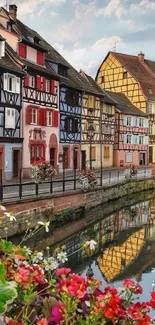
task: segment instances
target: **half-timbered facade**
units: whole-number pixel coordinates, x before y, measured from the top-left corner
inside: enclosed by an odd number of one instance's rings
[[[17,9],[16,5],[9,5],[9,13],[3,8],[1,8],[0,15],[0,21],[3,25],[0,28],[3,36],[5,36],[14,54],[15,60],[21,62],[24,67],[25,74],[23,86],[23,104],[22,119],[23,123],[22,128],[22,135],[24,139],[23,146],[23,176],[29,176],[29,169],[33,162],[42,159],[49,161],[58,170],[59,136],[59,86],[59,78],[52,68],[46,64],[45,56],[47,51],[40,43],[41,39],[37,33],[29,28],[17,19]]]
[[[148,147],[149,139],[148,132],[149,134],[148,116],[131,103],[125,95],[121,93],[108,92],[108,94],[112,99],[116,101],[115,127],[114,155],[114,166],[127,166],[133,165],[137,166],[142,165],[147,165],[148,161]]]
[[[22,98],[22,81],[24,73],[20,67],[15,64],[9,53],[9,47],[4,38],[0,37],[0,169],[2,170],[2,174],[3,179],[8,180],[19,176],[20,170],[22,167],[22,152],[23,138],[21,132],[21,120]]]
[[[89,165],[91,160],[93,168],[98,168],[102,165],[104,167],[113,165],[113,152],[114,136],[114,132],[115,114],[114,101],[110,98],[106,94],[91,77],[86,74],[82,71],[79,72],[83,78],[85,86],[85,92],[83,92],[82,103],[82,118],[81,141],[81,165],[82,169],[85,169],[86,162],[89,162],[87,165]],[[88,131],[90,126],[92,126],[94,130],[94,135],[91,140],[91,151],[90,148],[90,144],[89,133]]]
[[[121,53],[109,52],[99,68],[97,73],[96,80],[97,82],[103,89],[119,93],[121,92],[125,94],[131,102],[134,105],[143,112],[149,114],[149,125],[150,129],[149,144],[149,163],[155,163],[155,120],[154,116],[155,98],[155,62],[145,59],[144,53],[140,53],[138,56],[123,54]]]

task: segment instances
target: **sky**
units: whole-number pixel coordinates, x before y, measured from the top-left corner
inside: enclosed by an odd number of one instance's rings
[[[40,33],[50,43],[78,70],[83,70],[94,77],[98,69],[109,50],[137,55],[141,50],[148,59],[155,59],[155,0],[0,0],[0,5],[4,6],[6,3],[11,4],[16,4],[18,7],[18,18],[26,24]]]

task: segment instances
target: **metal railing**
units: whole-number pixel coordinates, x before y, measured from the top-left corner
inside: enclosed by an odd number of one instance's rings
[[[63,172],[60,174],[51,178],[50,180],[43,183],[38,184],[33,181],[25,181],[22,177],[22,170],[20,170],[19,177],[16,182],[10,181],[3,181],[2,170],[0,170],[0,201],[9,201],[15,199],[21,199],[25,197],[32,197],[32,196],[36,197],[51,194],[55,194],[67,192],[71,192],[76,191],[81,189],[81,185],[78,180],[79,178],[80,171],[75,169],[68,174],[67,170],[63,169]],[[125,174],[127,173],[127,169],[121,168],[117,169],[117,168],[110,168],[105,169],[102,168],[95,170],[98,180],[98,187],[101,187],[105,188],[119,183],[126,182]],[[151,178],[152,174],[152,169],[149,167],[138,168],[138,173],[132,178],[137,181],[139,180]]]

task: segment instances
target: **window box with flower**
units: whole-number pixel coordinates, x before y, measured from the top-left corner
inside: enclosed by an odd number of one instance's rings
[[[51,177],[56,173],[55,169],[51,166],[49,162],[46,162],[46,161],[42,159],[43,160],[34,161],[30,170],[30,175],[31,179],[35,181],[35,183],[42,183],[42,182],[50,180]]]

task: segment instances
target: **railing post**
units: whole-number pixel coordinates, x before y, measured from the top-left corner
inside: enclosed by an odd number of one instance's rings
[[[39,186],[37,182],[36,184],[36,196],[38,196],[39,190]]]
[[[50,194],[54,193],[53,192],[53,179],[51,175],[50,188]]]
[[[100,175],[100,185],[102,188],[102,159],[101,161],[101,165],[100,168],[101,166]]]
[[[63,192],[65,192],[65,169],[63,164]]]
[[[111,182],[111,171],[109,174],[109,186]]]
[[[74,168],[74,191],[76,191],[76,168]]]
[[[20,169],[19,174],[20,179],[19,188],[19,197],[21,200],[22,196],[22,169]]]
[[[0,201],[3,201],[3,172],[1,168],[0,171]]]
[[[117,181],[119,184],[119,179],[120,173],[118,169]]]

